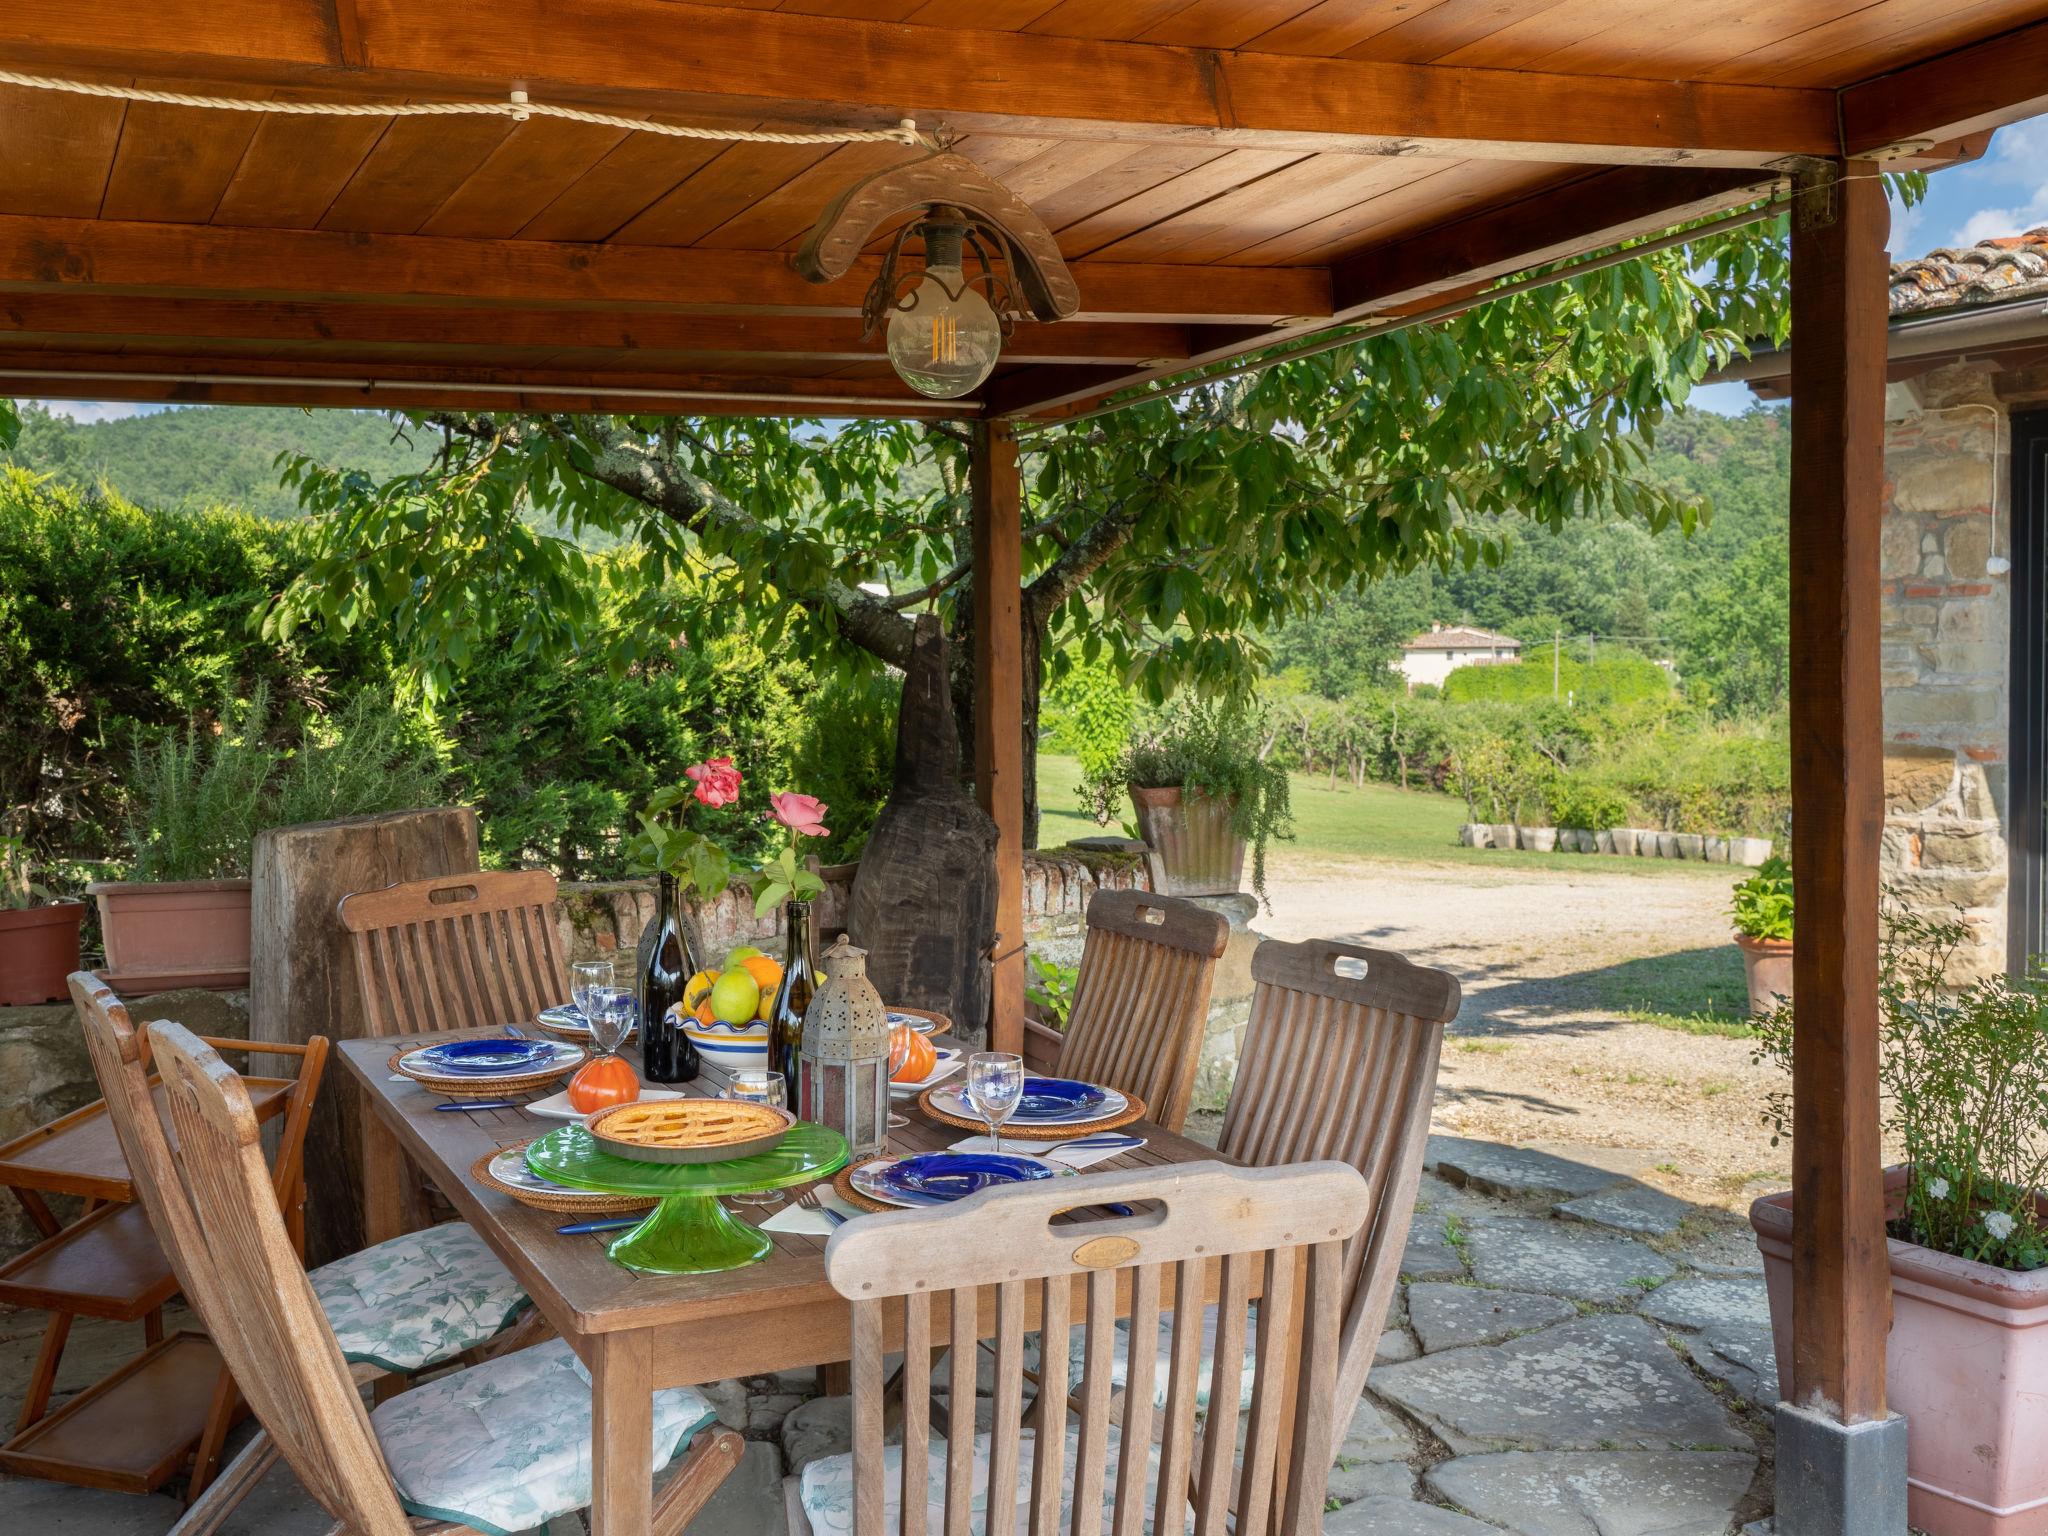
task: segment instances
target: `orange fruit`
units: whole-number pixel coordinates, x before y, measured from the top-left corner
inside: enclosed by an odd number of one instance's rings
[[[778,962],[764,955],[755,955],[744,959],[740,964],[750,974],[763,994],[772,995],[782,979],[783,969]]]
[[[695,1011],[695,1017],[701,1024],[708,1025],[717,1022],[708,994],[698,1005]]]

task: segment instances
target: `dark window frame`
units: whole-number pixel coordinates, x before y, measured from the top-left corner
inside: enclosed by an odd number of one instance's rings
[[[2044,801],[2048,801],[2048,408],[2011,413],[2011,547],[2008,781],[2006,827],[2008,854],[2008,971],[2023,974],[2031,956],[2048,950],[2048,934],[2044,934]]]

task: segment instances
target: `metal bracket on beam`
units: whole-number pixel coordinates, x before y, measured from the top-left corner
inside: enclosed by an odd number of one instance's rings
[[[1772,162],[1769,167],[1790,176],[1793,184],[1793,216],[1800,228],[1810,230],[1829,227],[1835,223],[1840,214],[1839,185],[1843,172],[1841,163],[1833,160],[1795,154]]]

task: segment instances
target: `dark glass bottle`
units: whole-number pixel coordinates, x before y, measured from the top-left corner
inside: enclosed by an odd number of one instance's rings
[[[791,900],[785,904],[786,952],[783,974],[771,1007],[768,1068],[784,1075],[786,1101],[793,1109],[798,1102],[799,1085],[798,1070],[803,1037],[803,1020],[818,986],[812,949],[812,921],[810,904]]]
[[[639,980],[639,1009],[644,1075],[649,1082],[668,1084],[691,1082],[699,1075],[699,1055],[679,1023],[680,1007],[687,981],[699,969],[682,916],[675,878],[666,872],[658,875],[658,900],[652,940]]]

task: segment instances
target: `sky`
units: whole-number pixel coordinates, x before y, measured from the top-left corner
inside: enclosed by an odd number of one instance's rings
[[[1971,245],[1982,239],[2017,233],[2048,222],[2048,114],[2028,119],[1998,131],[1983,158],[1932,174],[1924,201],[1910,209],[1894,205],[1889,248],[1895,260],[1911,259],[1940,247]],[[82,422],[113,420],[166,408],[120,402],[44,402],[54,411]],[[1691,403],[1725,414],[1741,414],[1754,399],[1744,385],[1732,383],[1705,386],[1693,392]]]

